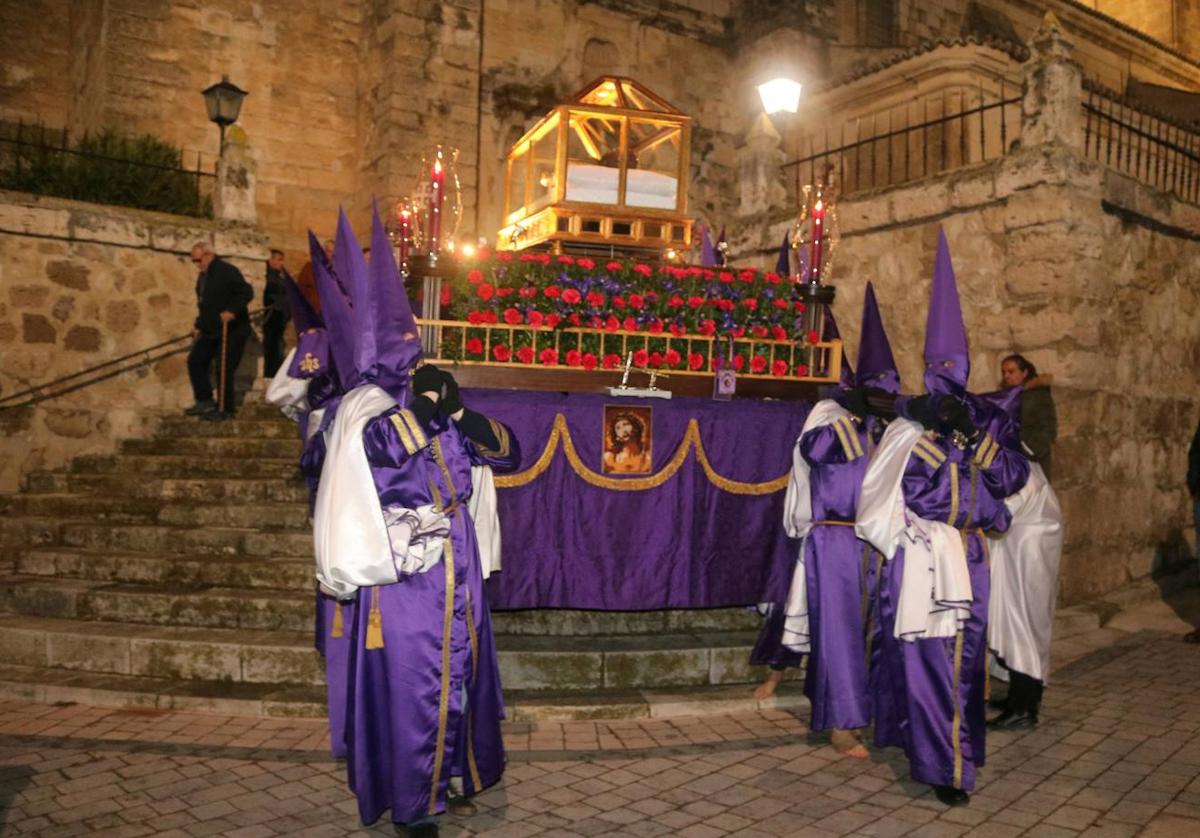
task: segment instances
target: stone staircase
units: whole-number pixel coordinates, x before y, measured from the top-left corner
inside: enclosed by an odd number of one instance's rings
[[[297,476],[298,443],[294,425],[252,395],[235,422],[207,423],[181,417],[164,418],[154,438],[126,440],[114,456],[81,456],[63,470],[31,474],[21,494],[0,497],[0,695],[30,699],[277,715],[318,715],[324,713],[323,663],[313,650],[312,548],[305,485]],[[758,626],[757,616],[742,609],[613,613],[545,610],[495,613],[494,620],[510,719],[628,717],[733,710],[758,706],[747,685],[762,676],[746,663]],[[785,685],[769,706],[796,706],[804,701],[793,685]]]

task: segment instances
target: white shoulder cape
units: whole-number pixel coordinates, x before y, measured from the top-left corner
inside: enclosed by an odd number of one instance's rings
[[[298,420],[300,416],[308,411],[307,392],[309,380],[291,377],[288,373],[295,354],[295,348],[291,349],[268,386],[265,396],[265,401],[280,408],[284,415],[293,420]]]
[[[497,508],[496,490],[491,466],[471,466],[472,495],[468,505],[468,510],[474,525],[481,564],[483,578],[487,579],[492,573],[501,571],[501,534]]]
[[[904,569],[899,595],[894,633],[897,638],[953,637],[969,615],[972,598],[972,591],[965,553],[959,532],[948,524],[922,519],[905,506],[902,482],[908,459],[923,430],[920,424],[899,417],[889,425],[872,460],[863,482],[855,531],[890,560],[901,546],[905,551]]]
[[[991,569],[988,638],[989,646],[1009,668],[1045,682],[1050,672],[1049,661],[1059,568],[1064,536],[1062,514],[1058,501],[1040,466],[1031,462],[1029,479],[1021,490],[1004,501],[1013,517],[1009,529],[1001,538],[989,538]]]
[[[808,654],[811,646],[805,565],[804,566],[805,540],[813,525],[811,500],[810,467],[801,452],[801,439],[811,430],[830,424],[841,417],[850,415],[843,407],[829,398],[817,403],[810,412],[793,447],[793,463],[785,496],[784,527],[789,537],[801,540],[786,601],[782,645],[791,650]]]

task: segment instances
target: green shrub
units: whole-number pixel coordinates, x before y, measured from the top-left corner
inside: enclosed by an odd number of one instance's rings
[[[46,132],[22,131],[20,143],[15,142],[16,132],[9,131],[0,143],[0,188],[170,213],[195,216],[212,216],[211,198],[203,193],[210,188],[213,179],[182,170],[182,155],[179,149],[152,135],[130,136],[107,129],[99,134],[85,136],[68,149],[53,146],[46,141]],[[38,132],[37,141],[31,142],[30,136]]]

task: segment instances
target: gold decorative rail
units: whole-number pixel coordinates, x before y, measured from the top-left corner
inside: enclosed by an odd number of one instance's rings
[[[593,369],[621,369],[630,353],[646,353],[645,363],[635,362],[634,367],[656,367],[651,361],[654,354],[660,356],[657,368],[669,375],[710,376],[731,356],[744,358],[740,369],[734,366],[739,376],[756,379],[833,383],[840,379],[843,346],[839,339],[811,344],[744,336],[737,338],[690,334],[684,335],[578,327],[547,329],[517,324],[476,324],[459,320],[417,319],[421,329],[434,329],[434,345],[439,348],[430,362],[513,368],[548,367],[586,371]],[[605,366],[605,358],[616,356],[616,365]]]

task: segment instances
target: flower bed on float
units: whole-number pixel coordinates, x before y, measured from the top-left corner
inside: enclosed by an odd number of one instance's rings
[[[708,375],[728,364],[742,376],[813,381],[837,380],[841,358],[841,341],[817,342],[815,334],[799,334],[798,320],[805,308],[787,277],[754,269],[686,267],[535,253],[499,252],[474,259],[449,262],[442,294],[442,319],[426,323],[440,329],[440,358],[466,364],[559,367],[588,370],[621,368],[632,351],[634,366],[678,374]]]

